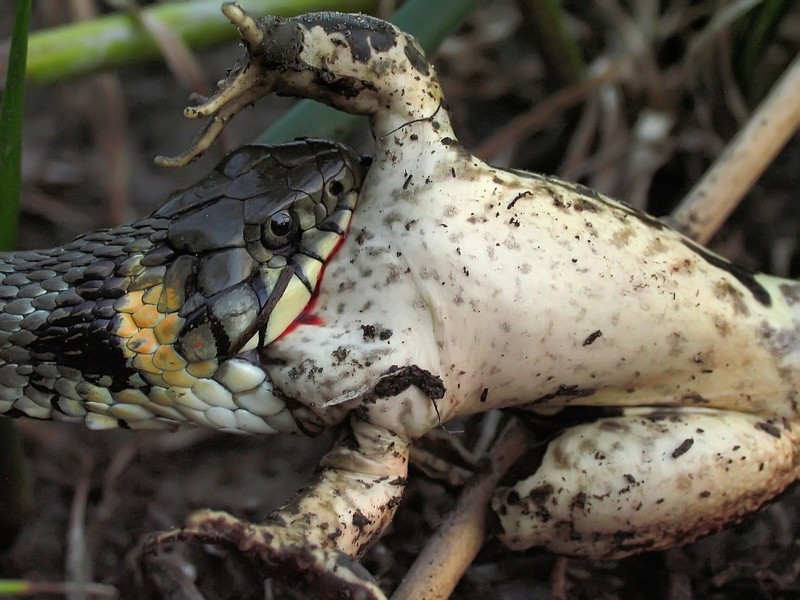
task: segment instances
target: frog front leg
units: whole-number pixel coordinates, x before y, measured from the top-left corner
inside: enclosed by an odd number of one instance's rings
[[[556,553],[596,559],[616,559],[647,550],[656,550],[691,541],[721,528],[725,523],[757,509],[800,476],[800,423],[768,419],[759,416],[727,411],[688,412],[680,410],[642,410],[567,428],[548,444],[541,462],[533,475],[511,486],[498,489],[492,506],[499,518],[503,543],[515,550],[540,547]]]
[[[383,595],[357,560],[368,546],[383,532],[393,518],[406,483],[410,440],[439,422],[435,405],[445,391],[437,377],[412,364],[414,359],[391,344],[388,336],[365,334],[360,327],[303,326],[265,349],[264,357],[275,392],[286,401],[294,418],[304,429],[342,424],[343,434],[322,461],[317,476],[288,502],[259,523],[248,523],[224,512],[202,511],[191,516],[184,530],[162,539],[189,539],[236,548],[268,576],[301,583],[317,597],[346,597],[379,598]]]
[[[276,578],[309,592],[316,598],[358,598],[364,600],[380,600],[386,598],[368,572],[357,561],[365,549],[391,522],[405,487],[410,443],[407,438],[355,418],[334,447],[322,460],[317,475],[288,502],[259,523],[248,522],[223,511],[203,510],[192,513],[183,529],[154,536],[146,546],[146,552],[174,541],[187,540],[235,548],[265,577]]]

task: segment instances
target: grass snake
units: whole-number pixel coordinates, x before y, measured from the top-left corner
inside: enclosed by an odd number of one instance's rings
[[[320,140],[302,140],[279,146],[246,146],[231,153],[208,175],[195,184],[172,194],[163,206],[145,218],[118,227],[90,232],[58,248],[0,254],[0,411],[1,415],[84,422],[90,428],[130,427],[136,429],[173,428],[187,423],[227,430],[266,433],[301,429],[284,400],[275,395],[259,361],[258,351],[282,334],[308,305],[321,278],[323,267],[346,234],[363,177],[363,160],[344,145]]]

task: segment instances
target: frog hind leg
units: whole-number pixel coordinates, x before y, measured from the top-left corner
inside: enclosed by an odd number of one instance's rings
[[[510,487],[498,488],[492,506],[500,522],[500,541],[515,551],[537,546],[556,553],[593,559],[617,559],[633,554],[691,542],[756,509],[800,476],[800,423],[771,420],[752,415],[722,411],[696,412],[641,411],[637,414],[602,419],[568,428],[548,444],[536,473]]]
[[[142,572],[147,572],[147,558],[158,553],[161,548],[177,541],[191,541],[237,549],[263,576],[277,578],[317,598],[357,598],[363,600],[385,600],[386,596],[358,560],[369,544],[381,534],[391,521],[405,487],[409,452],[409,439],[354,418],[347,430],[323,459],[317,476],[287,503],[274,511],[261,523],[251,523],[221,511],[201,510],[190,515],[184,528],[155,535],[145,542],[140,558]]]

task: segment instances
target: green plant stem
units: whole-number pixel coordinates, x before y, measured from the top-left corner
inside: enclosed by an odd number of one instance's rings
[[[579,46],[569,34],[565,24],[560,0],[527,0],[522,3],[529,23],[532,29],[531,36],[536,42],[546,66],[548,72],[556,87],[561,88],[577,82],[585,76],[586,68]]]
[[[775,31],[793,5],[796,7],[796,1],[776,0],[765,0],[735,23],[733,29],[734,41],[733,48],[735,71],[741,88],[750,103],[755,104],[767,93],[781,73],[780,69],[764,60],[765,55],[770,47],[770,41],[775,39]]]
[[[100,70],[112,68],[159,57],[159,50],[151,35],[137,24],[137,20],[126,14],[119,13],[91,20],[54,28],[32,34],[30,38],[27,75],[29,83],[42,84],[64,80]],[[221,0],[203,0],[194,2],[164,3],[144,9],[144,13],[171,28],[192,48],[213,46],[237,37],[236,31],[220,12]],[[239,0],[243,7],[259,17],[268,14],[288,16],[306,12],[324,10],[367,11],[375,6],[375,0]],[[2,57],[0,57],[0,74],[2,74]]]
[[[18,432],[13,421],[9,419],[1,419],[0,424],[0,503],[2,507],[0,511],[0,552],[10,547],[13,543],[20,529],[31,513],[31,495],[26,470],[24,454]]]
[[[7,85],[0,108],[0,250],[13,250],[16,246],[16,236],[20,188],[22,127],[24,108],[24,80],[27,51],[27,37],[31,0],[20,0],[15,18],[13,38],[9,54],[9,70],[7,74]]]
[[[17,580],[0,580],[0,597],[17,596],[30,596],[36,594],[46,594],[51,595],[56,594],[60,596],[70,595],[74,597],[109,598],[117,598],[119,595],[117,589],[109,585],[93,583],[57,582]]]
[[[262,144],[270,144],[284,142],[300,136],[309,136],[343,140],[363,121],[364,117],[344,113],[333,108],[311,100],[303,100],[279,120],[262,133],[255,141]],[[450,0],[440,3],[432,3],[428,0],[410,0],[389,20],[415,37],[429,55],[435,51],[446,37],[455,31],[477,5],[477,0]]]
[[[0,250],[9,250],[15,248],[21,181],[21,161],[22,129],[24,106],[25,67],[27,52],[27,36],[31,6],[31,0],[18,0],[9,55],[9,67],[7,75],[7,84],[0,108]],[[10,545],[30,512],[30,495],[25,474],[24,459],[20,440],[13,423],[9,420],[0,420],[0,550]]]

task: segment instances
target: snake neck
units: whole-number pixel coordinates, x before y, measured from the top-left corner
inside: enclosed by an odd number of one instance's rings
[[[85,235],[60,248],[0,254],[0,415],[83,422],[90,428],[172,429],[188,423],[219,429],[261,433],[296,432],[317,433],[320,423],[298,423],[283,399],[274,394],[271,383],[252,352],[232,358],[188,362],[176,348],[185,320],[181,313],[186,307],[167,271],[175,263],[173,251],[164,243],[168,230],[169,219],[146,218],[129,225]]]
[[[20,413],[37,418],[51,418],[57,412],[66,418],[83,416],[85,409],[75,388],[81,381],[113,390],[142,386],[143,382],[126,355],[118,303],[134,288],[145,286],[164,270],[156,263],[167,258],[170,253],[154,251],[166,235],[168,220],[150,218],[113,229],[95,231],[58,248],[0,254],[0,414]],[[150,262],[142,260],[147,254],[151,256]]]

